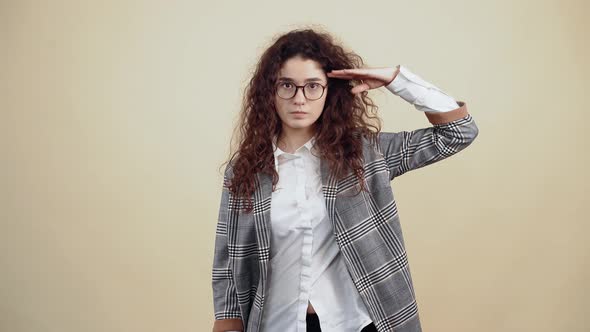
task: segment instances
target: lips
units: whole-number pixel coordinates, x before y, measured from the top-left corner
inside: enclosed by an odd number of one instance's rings
[[[293,118],[300,119],[306,118],[307,113],[305,112],[291,112],[290,114]]]

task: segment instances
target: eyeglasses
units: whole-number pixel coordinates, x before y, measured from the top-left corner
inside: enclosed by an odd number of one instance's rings
[[[310,82],[302,86],[298,86],[290,82],[281,82],[277,84],[276,92],[278,96],[283,99],[289,99],[293,98],[296,94],[299,88],[303,88],[303,93],[306,99],[311,100],[315,100],[319,99],[323,96],[326,86],[323,85],[316,82]]]

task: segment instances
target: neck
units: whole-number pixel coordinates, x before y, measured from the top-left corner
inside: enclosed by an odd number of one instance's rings
[[[298,148],[302,146],[314,136],[314,131],[310,128],[304,128],[298,129],[288,128],[285,126],[283,126],[283,130],[278,138],[277,146],[283,151],[290,153],[294,153]]]

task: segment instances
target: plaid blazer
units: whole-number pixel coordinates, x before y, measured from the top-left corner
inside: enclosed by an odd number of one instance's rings
[[[378,332],[421,332],[419,314],[399,219],[390,181],[408,171],[422,167],[444,159],[466,148],[478,136],[478,129],[464,102],[458,101],[460,107],[449,112],[439,113],[425,113],[433,126],[412,131],[392,132],[380,132],[377,146],[363,138],[364,175],[369,191],[357,194],[360,184],[353,173],[338,181],[330,174],[327,163],[320,163],[323,192],[328,215],[333,225],[334,237],[340,249],[350,275],[376,327]],[[255,192],[253,196],[254,209],[250,214],[243,213],[227,187],[228,181],[232,176],[231,164],[225,170],[216,234],[212,273],[212,281],[215,321],[213,331],[239,330],[258,332],[264,307],[270,252],[270,213],[272,189],[272,176],[259,173]]]

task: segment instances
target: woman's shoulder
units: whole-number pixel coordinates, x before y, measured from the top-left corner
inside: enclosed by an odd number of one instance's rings
[[[354,133],[355,137],[361,140],[364,148],[374,148],[378,144],[379,132],[372,131],[368,129],[364,130],[358,130],[358,131]]]
[[[224,181],[224,185],[228,185],[230,180],[233,178],[234,174],[235,159],[233,158],[225,162],[225,166],[223,175]]]

